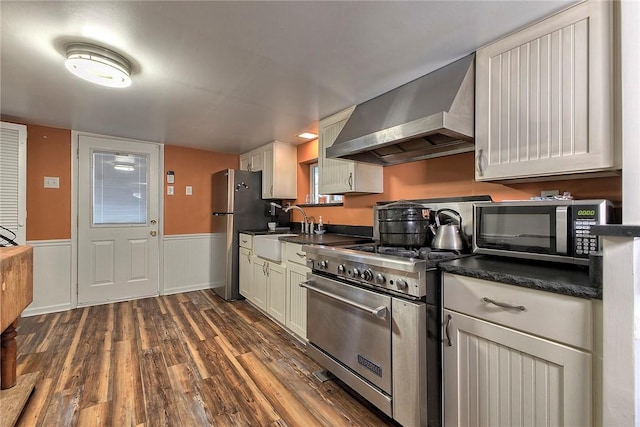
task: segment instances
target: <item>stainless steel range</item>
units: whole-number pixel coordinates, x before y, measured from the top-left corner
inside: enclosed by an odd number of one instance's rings
[[[441,426],[441,303],[440,274],[436,266],[440,261],[466,255],[455,252],[444,253],[426,248],[383,247],[374,244],[345,247],[305,246],[308,266],[312,269],[307,281],[300,285],[308,289],[307,298],[308,354],[322,366],[393,419],[404,426]],[[467,198],[462,205],[447,199],[447,207],[454,206],[460,210],[471,212],[473,199]],[[434,209],[444,208],[436,201],[423,200],[419,202]]]

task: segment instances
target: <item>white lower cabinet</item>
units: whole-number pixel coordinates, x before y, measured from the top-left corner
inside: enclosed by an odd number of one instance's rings
[[[444,273],[443,356],[444,426],[592,426],[592,355],[589,348],[578,348],[531,333],[548,319],[535,320],[544,308],[550,320],[561,319],[554,327],[583,334],[585,319],[591,321],[591,309],[570,311],[571,308],[590,307],[590,300],[557,295],[558,303],[548,304],[547,299],[555,294]],[[520,325],[518,329],[510,327],[510,318],[519,318]],[[498,306],[494,302],[516,306],[508,308]],[[459,312],[464,306],[468,307],[467,313]],[[578,339],[589,347],[593,343]],[[542,300],[535,300],[538,293]],[[495,302],[482,300],[486,297]]]
[[[252,236],[240,233],[239,264],[239,282],[240,294],[271,318],[282,325],[289,331],[302,340],[306,340],[306,332],[307,294],[306,289],[299,286],[301,282],[305,281],[311,269],[306,266],[306,255],[302,250],[302,245],[289,242],[282,242],[282,263],[277,263],[258,257],[252,253]]]
[[[252,256],[252,268],[253,282],[251,288],[251,292],[250,301],[259,308],[264,311],[266,311],[267,303],[267,289],[268,283],[266,270],[268,261],[256,256]]]
[[[311,272],[311,268],[296,264],[287,264],[287,271],[286,296],[287,302],[286,319],[285,323],[286,327],[301,338],[306,340],[307,320],[307,290],[299,285],[307,279],[307,273]]]
[[[253,278],[252,257],[253,254],[252,247],[253,239],[251,235],[240,233],[239,238],[239,293],[247,299],[251,298]]]
[[[239,252],[239,293],[246,298],[249,298],[251,294],[251,287],[253,280],[252,262],[251,259],[252,255],[252,251],[246,248],[240,247]]]
[[[286,296],[286,268],[282,265],[271,262],[269,262],[266,269],[268,286],[268,297],[267,312],[277,321],[283,325],[285,324]]]
[[[306,254],[302,249],[302,245],[289,242],[285,242],[283,248],[283,259],[287,266],[286,293],[286,313],[285,326],[292,332],[304,340],[306,340],[307,323],[307,290],[299,285],[307,279],[307,274],[311,272],[310,268],[306,266]]]
[[[250,286],[250,292],[248,297],[245,295],[254,305],[265,312],[275,320],[284,325],[285,324],[286,296],[286,266],[255,256],[251,256],[251,266],[252,282]]]

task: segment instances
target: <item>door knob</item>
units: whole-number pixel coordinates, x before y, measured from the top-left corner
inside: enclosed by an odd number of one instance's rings
[[[154,225],[158,222],[154,219],[152,219],[151,221],[150,219],[150,224],[153,225]]]
[[[150,235],[155,237],[157,235],[157,231],[155,230],[151,230],[150,233]]]

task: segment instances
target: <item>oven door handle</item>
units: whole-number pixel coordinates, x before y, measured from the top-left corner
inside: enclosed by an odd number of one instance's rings
[[[315,282],[310,280],[299,283],[299,286],[320,294],[353,307],[366,312],[378,318],[382,319],[386,319],[388,312],[387,307],[383,305],[378,307],[374,308],[364,305],[358,303],[330,292],[328,292],[310,285]]]

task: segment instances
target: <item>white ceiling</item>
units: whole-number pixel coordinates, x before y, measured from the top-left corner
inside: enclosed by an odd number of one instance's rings
[[[1,23],[0,107],[3,118],[50,126],[231,153],[242,153],[273,140],[300,143],[299,132],[317,129],[317,120],[352,105],[366,101],[468,54],[487,43],[567,6],[573,0],[541,1],[465,1],[377,2],[355,1],[329,2],[304,1],[286,2],[164,2],[146,1],[124,2],[34,2],[0,1]],[[127,89],[109,89],[74,78],[64,67],[64,47],[72,41],[92,42],[117,51],[134,62],[133,85]]]

